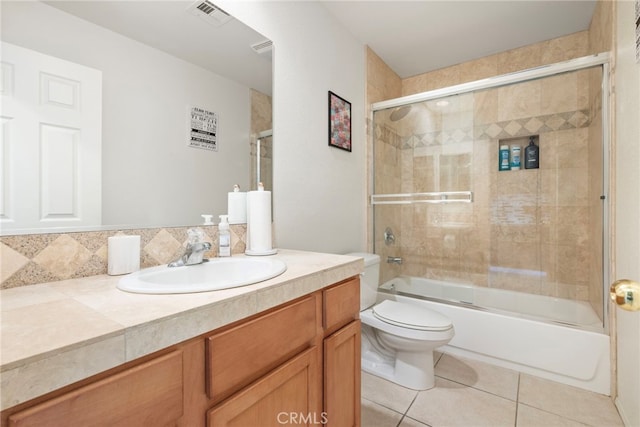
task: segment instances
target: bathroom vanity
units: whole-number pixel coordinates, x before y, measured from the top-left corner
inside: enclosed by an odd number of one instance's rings
[[[3,291],[2,354],[2,426],[77,426],[94,425],[117,426],[167,425],[186,426],[280,426],[284,424],[360,426],[360,367],[359,274],[363,268],[362,260],[354,257],[282,250],[278,255],[287,263],[287,271],[276,278],[245,287],[198,294],[170,295],[144,295],[125,293],[114,288],[118,278],[104,276],[38,285]],[[53,316],[51,311],[66,306],[74,312]],[[74,336],[82,329],[94,330]],[[20,341],[22,349],[13,348]]]

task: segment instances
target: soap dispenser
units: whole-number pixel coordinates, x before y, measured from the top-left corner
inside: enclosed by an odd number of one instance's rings
[[[529,139],[529,145],[525,149],[525,169],[535,169],[539,168],[539,147],[535,145],[534,138],[536,137],[532,136]]]
[[[218,225],[219,239],[219,244],[218,257],[226,257],[231,256],[231,251],[230,244],[231,238],[230,233],[230,229],[228,221],[228,215],[219,215],[220,221]]]

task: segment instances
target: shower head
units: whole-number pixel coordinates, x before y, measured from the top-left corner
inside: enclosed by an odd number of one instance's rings
[[[391,113],[390,116],[390,120],[394,122],[397,121],[401,120],[403,118],[411,111],[412,107],[411,105],[403,105],[405,106],[400,106],[395,108]]]

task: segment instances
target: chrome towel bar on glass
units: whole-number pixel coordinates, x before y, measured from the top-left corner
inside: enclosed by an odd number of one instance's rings
[[[394,204],[434,203],[471,203],[473,200],[473,193],[470,191],[446,191],[444,192],[407,193],[391,194],[377,194],[371,195],[371,205]]]

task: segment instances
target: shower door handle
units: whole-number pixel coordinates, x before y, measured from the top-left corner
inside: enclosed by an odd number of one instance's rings
[[[614,282],[610,288],[610,298],[621,308],[628,311],[640,311],[640,284],[630,280],[622,279]]]

